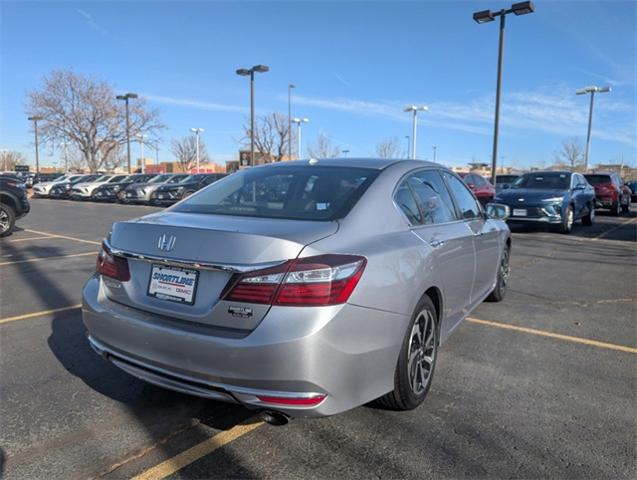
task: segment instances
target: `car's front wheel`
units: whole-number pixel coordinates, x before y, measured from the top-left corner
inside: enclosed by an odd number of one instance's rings
[[[588,205],[588,212],[586,216],[582,217],[582,224],[586,226],[589,226],[593,225],[595,217],[595,208],[594,203],[592,203]]]
[[[574,213],[573,206],[569,205],[566,209],[563,215],[561,224],[559,224],[558,229],[559,233],[568,234],[571,232],[574,221]]]
[[[424,400],[430,388],[436,364],[438,341],[437,315],[435,307],[429,296],[425,295],[419,302],[416,308],[409,328],[404,339],[394,376],[394,389],[377,400],[381,406],[395,410],[410,410],[419,406]]]
[[[8,205],[0,204],[0,237],[5,237],[11,235],[14,229],[15,223],[15,213],[13,209]]]

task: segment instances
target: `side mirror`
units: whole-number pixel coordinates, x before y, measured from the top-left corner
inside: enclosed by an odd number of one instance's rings
[[[573,191],[585,190],[585,186],[580,184],[573,186]]]
[[[502,187],[503,191],[504,190],[511,188],[510,185],[511,184],[503,184]]]
[[[506,220],[510,215],[510,209],[508,205],[501,204],[495,203],[488,203],[485,208],[486,209],[486,213],[489,218],[502,220]]]

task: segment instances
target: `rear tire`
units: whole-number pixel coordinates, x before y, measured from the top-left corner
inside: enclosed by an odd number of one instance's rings
[[[510,273],[510,267],[509,263],[510,257],[510,247],[507,246],[503,252],[497,275],[496,286],[486,299],[489,302],[499,302],[503,300],[506,294],[507,286]]]
[[[620,204],[619,199],[617,201],[612,203],[611,210],[610,212],[612,216],[619,216],[621,212],[621,208]]]
[[[582,218],[582,224],[586,226],[592,226],[594,222],[595,214],[595,210],[594,203],[590,203],[588,207],[589,210],[587,215],[583,217]]]
[[[394,389],[377,400],[378,404],[386,408],[394,410],[410,410],[419,406],[424,400],[431,386],[437,358],[438,338],[438,318],[435,307],[429,296],[424,295],[418,303],[404,338],[394,375]]]
[[[623,213],[628,213],[630,210],[631,197],[628,197],[625,204],[622,205],[621,209]]]
[[[4,204],[0,204],[0,237],[6,237],[12,234],[15,226],[15,213],[12,207],[8,205]]]

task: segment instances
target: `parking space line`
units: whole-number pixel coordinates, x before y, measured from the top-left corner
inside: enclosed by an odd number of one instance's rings
[[[510,330],[542,336],[575,343],[602,348],[624,352],[628,353],[637,354],[637,348],[633,347],[604,342],[585,338],[560,334],[547,331],[498,322],[483,320],[471,317],[467,317],[466,320],[472,323]]]
[[[32,233],[44,235],[48,235],[69,240],[84,243],[96,245],[101,245],[101,242],[92,241],[64,235],[56,233],[45,232],[28,229],[24,229],[24,231]]]
[[[30,263],[42,261],[47,260],[54,260],[58,259],[78,257],[91,255],[96,256],[98,252],[86,252],[84,253],[72,254],[56,256],[41,257],[21,260],[5,262],[0,262],[0,266],[12,265],[15,264]]]
[[[257,421],[253,423],[249,423],[253,419],[235,426],[228,430],[220,432],[209,439],[204,441],[145,471],[135,476],[132,480],[156,480],[165,478],[220,448],[245,435],[251,431],[263,425],[264,421]]]
[[[0,324],[4,324],[33,318],[47,315],[81,308],[81,304],[74,305],[52,309],[40,311],[4,318],[0,318]]]
[[[622,228],[627,225],[628,225],[637,221],[637,217],[634,217],[627,221],[623,222],[612,228],[592,238],[592,241],[596,241],[602,239],[607,235],[616,231]]]
[[[21,242],[26,241],[42,239],[54,238],[58,238],[58,236],[56,235],[44,235],[46,236],[30,237],[20,238],[8,240],[3,241],[2,244],[9,244]]]

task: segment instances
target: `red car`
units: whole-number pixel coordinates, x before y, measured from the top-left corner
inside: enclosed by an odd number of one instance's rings
[[[630,210],[631,196],[631,192],[630,188],[626,186],[617,173],[597,173],[593,174],[584,174],[588,182],[594,187],[596,196],[596,208],[610,209],[612,215],[617,216],[622,212],[627,212]]]
[[[480,175],[475,173],[458,173],[463,179],[465,183],[474,194],[483,206],[493,201],[496,193],[495,187],[490,182]]]

